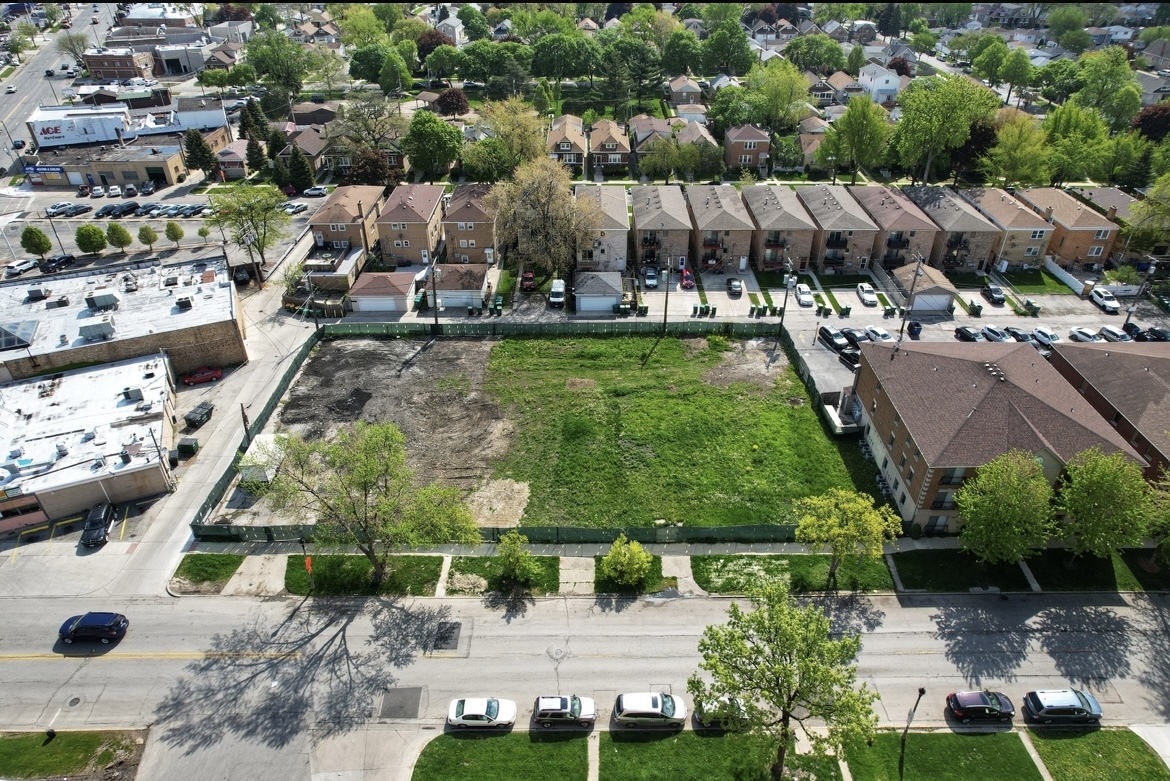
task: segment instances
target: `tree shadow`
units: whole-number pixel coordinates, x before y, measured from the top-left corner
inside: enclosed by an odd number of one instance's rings
[[[594,606],[603,613],[613,612],[620,613],[632,606],[640,598],[636,595],[625,595],[604,594],[596,596]],[[593,613],[593,607],[589,612]]]
[[[429,651],[439,623],[448,618],[448,608],[404,607],[396,600],[321,599],[299,603],[286,618],[274,623],[260,618],[252,625],[214,636],[205,657],[191,664],[154,710],[163,741],[189,755],[215,745],[229,736],[274,748],[284,748],[311,725],[326,736],[343,733],[367,721],[373,714],[379,693],[397,683],[392,670],[410,665],[418,654]],[[363,650],[351,646],[350,630],[357,618],[367,617],[373,628]]]
[[[1058,671],[1072,682],[1083,687],[1116,677],[1125,678],[1132,672],[1130,657],[1132,642],[1130,621],[1109,607],[1068,605],[1049,608],[1039,613],[1032,626],[1038,637],[1040,647],[1053,658]]]
[[[982,688],[986,679],[1015,680],[1017,670],[1027,658],[1030,633],[1027,623],[1029,616],[1005,611],[998,602],[992,601],[986,604],[944,605],[932,617],[938,627],[934,636],[944,642],[946,657],[972,686]]]
[[[1143,633],[1143,643],[1137,652],[1143,655],[1145,662],[1144,669],[1139,677],[1146,693],[1147,701],[1155,711],[1161,714],[1164,719],[1170,719],[1170,698],[1165,697],[1165,692],[1170,691],[1170,666],[1166,661],[1170,656],[1170,609],[1167,605],[1164,597],[1153,597],[1147,595],[1149,602],[1143,615],[1150,624]]]
[[[523,618],[530,606],[534,605],[535,601],[530,591],[523,588],[515,588],[501,591],[492,591],[485,594],[482,603],[484,607],[493,610],[502,611],[502,618],[507,623],[511,623],[512,619]]]
[[[835,593],[800,598],[801,602],[820,607],[830,620],[831,632],[837,636],[857,635],[866,632],[872,632],[881,626],[885,617],[884,611],[874,605],[868,597],[856,594],[843,594]]]

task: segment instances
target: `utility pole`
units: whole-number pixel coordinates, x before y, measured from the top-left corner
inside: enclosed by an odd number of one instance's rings
[[[903,312],[899,329],[899,334],[898,341],[900,344],[904,337],[904,332],[906,320],[906,316],[912,303],[915,288],[918,280],[922,273],[922,267],[925,257],[919,254],[915,272],[905,307],[903,307]]]

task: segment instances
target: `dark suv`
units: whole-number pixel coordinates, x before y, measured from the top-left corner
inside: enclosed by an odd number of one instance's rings
[[[60,628],[59,635],[61,641],[67,644],[71,644],[76,640],[100,640],[103,644],[107,644],[124,636],[128,627],[128,620],[124,615],[110,612],[91,612],[83,615],[70,617]]]
[[[87,515],[80,540],[82,545],[88,547],[93,547],[104,545],[109,540],[109,532],[113,525],[115,518],[114,508],[111,504],[103,502],[93,507]]]

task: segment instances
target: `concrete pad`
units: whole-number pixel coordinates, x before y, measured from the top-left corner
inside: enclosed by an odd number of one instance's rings
[[[1162,724],[1136,724],[1129,728],[1138,735],[1157,753],[1164,763],[1170,766],[1170,725]]]
[[[693,576],[691,569],[691,560],[689,556],[662,556],[662,572],[664,577],[675,577],[678,581],[678,590],[679,594],[703,596],[708,593],[699,587]]]
[[[594,593],[595,561],[590,557],[560,557],[560,586],[559,593],[574,595],[589,595]]]
[[[226,596],[275,596],[283,593],[285,589],[285,575],[287,560],[287,555],[257,555],[246,557],[220,594]]]

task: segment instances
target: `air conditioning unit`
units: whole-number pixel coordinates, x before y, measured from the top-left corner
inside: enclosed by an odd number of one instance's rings
[[[191,296],[180,296],[176,298],[175,304],[178,309],[185,311],[192,309],[193,305],[193,300]]]

